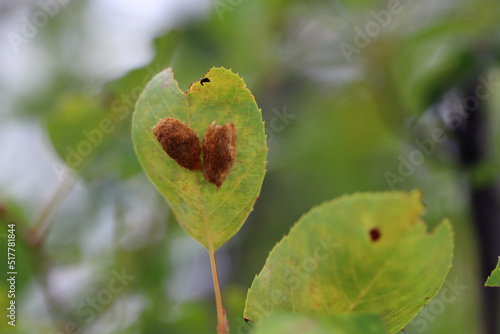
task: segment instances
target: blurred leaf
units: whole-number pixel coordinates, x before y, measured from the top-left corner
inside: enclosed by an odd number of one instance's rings
[[[168,319],[162,321],[169,323],[166,325],[164,324],[155,328],[148,324],[143,333],[167,333],[186,334],[211,332],[206,330],[209,328],[214,328],[215,326],[211,305],[205,302],[197,301],[199,302],[185,302],[179,305],[176,305],[174,310],[169,310]],[[170,304],[175,304],[174,302],[170,301]]]
[[[53,114],[48,120],[47,124],[50,138],[56,150],[68,166],[75,169],[81,169],[86,161],[96,154],[95,146],[102,144],[104,137],[97,135],[94,136],[94,129],[98,128],[100,120],[106,115],[106,111],[92,95],[67,93],[61,97],[56,106]],[[88,134],[87,139],[85,134]]]
[[[11,334],[20,332],[19,327],[20,326],[12,326],[7,323],[12,320],[11,319],[7,317],[9,311],[7,310],[10,306],[10,299],[6,297],[9,293],[9,287],[7,283],[9,283],[7,281],[4,285],[3,281],[0,285],[0,291],[2,298],[0,298],[0,306],[4,312],[5,315],[3,320],[0,324],[0,331],[3,333],[7,333]],[[17,321],[16,319],[16,324],[18,324]],[[1,280],[4,281],[4,279]]]
[[[250,328],[251,325],[245,322],[242,315],[243,314],[246,297],[248,286],[244,286],[233,284],[224,287],[222,294],[222,299],[224,302],[224,308],[226,312],[229,323],[229,328],[234,332],[240,332],[246,327]]]
[[[492,272],[490,276],[488,278],[485,284],[485,286],[490,287],[500,287],[500,256],[499,259],[497,266]]]
[[[20,325],[19,316],[20,301],[28,295],[29,285],[35,276],[36,269],[34,266],[33,257],[35,254],[32,249],[26,244],[25,237],[26,228],[24,216],[21,208],[12,201],[8,201],[4,202],[2,198],[0,213],[0,251],[3,255],[0,259],[0,266],[4,269],[0,283],[0,307],[4,310],[4,318],[0,325],[0,333],[15,333],[22,332]],[[15,301],[15,312],[16,316],[15,327],[8,324],[12,319],[7,317],[10,311],[6,310],[11,306],[11,301]],[[11,289],[11,282],[6,280],[12,276],[7,272],[16,272],[14,292]],[[14,259],[15,263],[8,263],[8,252],[8,248],[12,248],[15,250],[9,252],[14,254]],[[15,239],[9,238],[10,230],[9,225],[14,223],[14,231]],[[12,247],[8,243],[14,241],[15,245]],[[14,264],[14,268],[9,267]]]
[[[386,333],[383,323],[380,316],[371,314],[339,314],[314,318],[295,314],[274,314],[264,320],[263,322],[254,333],[257,334],[272,334],[277,333],[300,334],[382,334]]]
[[[96,176],[100,176],[104,174],[114,174],[118,172],[125,177],[135,174],[139,168],[133,152],[129,134],[123,131],[128,122],[127,115],[123,115],[119,110],[109,110],[93,95],[81,93],[67,93],[60,98],[51,117],[47,121],[49,137],[55,149],[67,166],[81,173],[83,177],[89,180]]]
[[[16,277],[16,292],[18,297],[34,277],[36,270],[32,261],[33,254],[33,249],[26,243],[26,219],[24,215],[23,208],[12,200],[2,201],[1,205],[4,209],[0,211],[0,250],[5,256],[0,257],[0,267],[7,268],[8,261],[7,256],[9,224],[15,224],[15,264],[18,274]],[[4,288],[8,290],[8,282],[3,279],[0,283],[0,288]],[[2,294],[2,296],[7,296],[7,294]]]
[[[250,91],[246,89],[244,81],[230,71],[222,68],[213,68],[204,76],[211,80],[203,86],[198,82],[193,83],[187,93],[181,92],[170,67],[153,78],[144,91],[137,104],[133,120],[132,133],[137,155],[143,168],[161,193],[166,197],[178,221],[188,234],[208,249],[212,245],[215,251],[238,231],[248,216],[260,191],[265,171],[266,148],[264,128],[260,112]],[[229,175],[220,189],[204,180],[202,172],[193,172],[181,167],[164,152],[152,132],[152,128],[161,118],[174,117],[193,128],[201,139],[209,125],[215,120],[218,125],[234,122],[238,132],[238,151],[236,162]]]
[[[248,294],[244,316],[254,321],[259,321],[271,312],[289,312],[322,315],[350,312],[367,312],[381,314],[390,333],[395,333],[405,326],[438,292],[451,266],[453,243],[451,224],[445,220],[432,234],[428,234],[426,224],[419,218],[424,209],[419,190],[408,193],[397,192],[387,193],[369,193],[346,196],[320,205],[301,218],[288,235],[279,242],[271,252],[261,273],[256,277]]]

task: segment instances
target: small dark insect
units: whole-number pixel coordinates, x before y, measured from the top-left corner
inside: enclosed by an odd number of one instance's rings
[[[201,170],[202,168],[200,155],[201,153],[200,141],[196,132],[189,126],[174,118],[163,118],[153,128],[153,133],[161,144],[165,152],[181,166],[192,171]]]
[[[376,242],[381,236],[380,230],[378,228],[374,228],[369,231],[370,236],[371,240],[374,242]]]
[[[200,81],[200,83],[203,87],[203,83],[209,82],[211,81],[207,78],[202,78]]]
[[[204,170],[204,177],[211,183],[215,184],[218,188],[222,185],[233,166],[235,162],[237,153],[237,131],[234,123],[230,123],[222,125],[216,125],[215,120],[207,129],[204,135],[202,144],[203,148]]]

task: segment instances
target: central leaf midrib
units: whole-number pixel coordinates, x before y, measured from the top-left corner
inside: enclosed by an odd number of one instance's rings
[[[385,272],[387,269],[388,265],[392,264],[393,261],[397,258],[396,251],[398,248],[397,246],[393,246],[389,252],[390,254],[385,261],[383,265],[365,287],[358,295],[354,301],[352,302],[347,311],[352,311],[362,301],[363,297],[367,295],[371,291],[373,287],[380,278]],[[409,222],[413,225],[414,219]]]
[[[388,263],[393,261],[392,260],[392,256],[388,259],[387,259],[382,267],[374,276],[368,283],[362,291],[360,291],[358,295],[355,300],[354,300],[346,311],[350,312],[351,311],[357,306],[365,295],[370,292],[370,291],[375,284],[383,274],[385,271]]]
[[[201,204],[201,212],[203,219],[205,227],[205,231],[207,238],[207,244],[209,252],[212,253],[214,252],[213,241],[207,215],[206,214],[205,205],[202,194],[201,190],[201,186],[199,182],[198,173],[192,173],[195,180],[195,185],[197,189],[198,193],[199,200]],[[190,118],[190,113],[189,98],[188,94],[183,92],[186,97],[186,114],[188,126],[191,127]]]

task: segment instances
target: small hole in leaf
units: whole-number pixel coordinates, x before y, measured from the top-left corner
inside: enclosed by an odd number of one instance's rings
[[[381,235],[380,230],[378,228],[374,228],[370,230],[369,234],[372,241],[375,242],[380,239]]]

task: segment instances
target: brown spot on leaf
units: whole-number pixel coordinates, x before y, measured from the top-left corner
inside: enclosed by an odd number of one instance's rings
[[[374,228],[369,231],[370,237],[373,242],[375,242],[380,239],[381,235],[380,230],[378,228]]]
[[[235,162],[237,153],[237,131],[234,123],[218,125],[214,121],[207,129],[204,135],[202,144],[203,148],[204,170],[204,177],[210,182],[214,184],[219,188],[223,183],[231,170]]]
[[[429,299],[429,297],[427,297],[423,300],[425,300]]]
[[[174,118],[163,118],[153,127],[153,133],[162,146],[164,151],[181,166],[192,171],[201,170],[202,168],[200,155],[201,153],[200,141],[196,132],[189,126]]]

